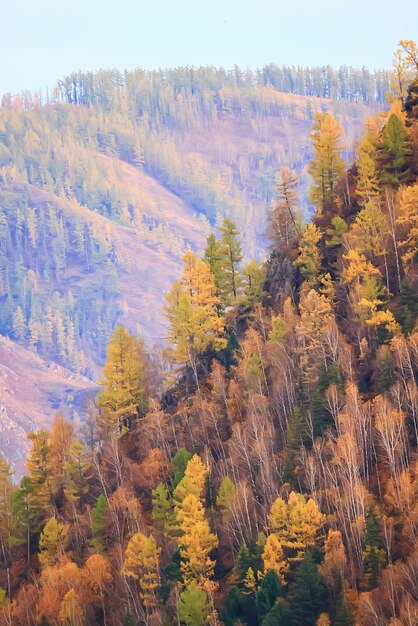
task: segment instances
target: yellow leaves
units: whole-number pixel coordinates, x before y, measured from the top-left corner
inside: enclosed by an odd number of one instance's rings
[[[319,340],[326,325],[333,317],[331,302],[325,295],[320,294],[312,288],[308,291],[302,292],[299,308],[300,312],[300,322],[297,326],[297,332],[300,337],[306,340],[308,349],[312,350],[318,346]]]
[[[348,283],[359,282],[365,275],[372,276],[380,276],[380,271],[371,262],[367,260],[365,256],[354,249],[352,249],[345,255],[343,255],[343,259],[348,264],[345,268],[342,274],[342,278],[343,282]]]
[[[146,410],[148,401],[147,394],[147,359],[142,341],[132,335],[122,326],[118,326],[113,333],[107,348],[107,360],[103,372],[103,379],[99,381],[103,388],[97,399],[99,406],[102,406],[109,415],[108,424],[111,430],[121,429],[123,422],[138,416]]]
[[[384,214],[377,202],[367,201],[365,205],[357,215],[350,232],[350,241],[355,243],[355,248],[358,253],[369,253],[373,258],[387,253],[385,239],[389,233],[389,225],[387,216]]]
[[[168,304],[165,308],[166,315],[170,325],[169,336],[174,346],[173,356],[178,363],[186,363],[194,360],[195,356],[203,353],[210,346],[221,350],[226,344],[226,340],[222,337],[224,330],[224,319],[218,315],[217,306],[221,303],[216,293],[216,287],[214,277],[208,264],[197,258],[192,252],[187,252],[183,259],[185,266],[181,280],[175,283],[166,298]]]
[[[309,172],[314,180],[314,184],[311,188],[310,199],[316,206],[318,211],[324,210],[335,198],[335,189],[345,170],[345,165],[341,157],[341,151],[346,147],[343,144],[343,129],[330,114],[320,113],[316,113],[313,128],[310,135],[313,145],[315,154],[313,159],[309,165]]]
[[[249,567],[243,582],[244,586],[250,593],[255,591],[257,587],[256,577],[255,576],[254,571],[252,567]]]
[[[341,577],[344,577],[344,573],[347,562],[344,545],[342,541],[342,536],[340,531],[330,529],[324,546],[324,558],[322,563],[319,568],[320,575],[324,580],[328,587],[333,588],[339,584]]]
[[[314,284],[320,272],[322,257],[318,245],[322,236],[320,231],[314,223],[310,223],[303,233],[299,243],[299,253],[297,258],[293,264],[300,268],[301,273],[310,283]]]
[[[189,528],[189,532],[181,537],[181,545],[180,554],[184,560],[181,567],[185,584],[187,585],[194,581],[200,588],[213,576],[215,561],[210,558],[209,554],[218,544],[218,540],[215,534],[211,533],[207,520],[197,521],[197,522]]]
[[[68,527],[64,524],[58,522],[54,516],[47,521],[41,534],[39,544],[39,560],[42,566],[42,567],[54,565],[64,553],[67,544],[68,536]]]
[[[288,511],[286,502],[282,498],[278,497],[273,503],[268,516],[268,520],[272,529],[277,535],[281,536],[285,536],[287,531],[288,521]]]
[[[389,101],[394,101],[399,105],[399,109],[403,113],[402,108],[402,104],[406,95],[408,85],[414,78],[417,74],[418,70],[418,50],[414,40],[400,40],[398,47],[393,57],[393,69],[391,76],[390,87],[393,93],[389,95]]]
[[[175,489],[173,493],[174,499],[179,502],[183,501],[187,495],[192,494],[198,498],[202,498],[207,472],[208,474],[208,469],[202,462],[199,456],[195,454],[188,462],[186,468],[184,476]]]
[[[394,335],[400,333],[401,329],[400,325],[398,323],[394,317],[392,312],[388,310],[382,311],[374,311],[370,319],[366,320],[366,325],[376,327],[382,326],[390,333]]]
[[[397,332],[397,324],[390,312],[377,310],[386,302],[388,295],[387,289],[382,285],[380,272],[365,256],[352,248],[343,258],[346,263],[346,266],[342,273],[342,281],[350,285],[350,295],[354,312],[358,315],[361,320],[370,326],[376,326],[385,324],[387,329],[391,332]]]
[[[289,495],[287,504],[281,497],[276,499],[272,506],[268,517],[270,525],[282,547],[297,551],[297,558],[300,558],[306,548],[314,544],[317,535],[326,518],[320,513],[317,505],[313,499],[306,500],[302,494],[291,492]]]
[[[180,545],[180,551],[183,561],[181,566],[184,580],[186,585],[194,581],[201,589],[207,583],[213,574],[215,563],[208,554],[219,544],[216,535],[210,532],[209,522],[205,518],[205,512],[200,498],[203,493],[207,468],[195,454],[188,463],[184,477],[177,487],[173,495],[177,500],[175,511],[181,534],[178,540]],[[184,493],[188,489],[190,493]]]
[[[273,570],[278,576],[281,582],[284,583],[284,573],[288,570],[288,565],[285,559],[282,545],[277,535],[273,533],[267,537],[262,557],[264,566],[264,573]]]
[[[60,609],[59,616],[61,623],[66,626],[82,626],[84,623],[84,613],[81,607],[76,593],[74,589],[70,589],[63,598]]]
[[[190,298],[190,301],[193,307],[212,307],[220,303],[220,299],[216,295],[212,276],[209,265],[200,259],[192,252],[189,251],[183,257],[184,268],[182,277],[180,283]]]
[[[208,471],[207,466],[203,464],[200,458],[197,454],[194,454],[192,458],[188,461],[187,466],[185,472],[185,477],[189,479],[197,485],[199,492],[200,497],[203,493],[206,478]]]
[[[399,232],[399,248],[403,251],[402,260],[406,274],[411,273],[418,259],[418,184],[407,187],[400,187],[398,194],[398,199],[399,207],[397,212],[396,221]]]
[[[356,165],[357,169],[357,182],[356,191],[360,198],[359,203],[363,206],[367,201],[371,201],[379,195],[379,178],[376,161],[380,128],[376,120],[372,118],[367,118],[365,126],[365,133],[358,144]]]
[[[155,538],[151,535],[148,537],[139,532],[134,534],[126,547],[124,566],[122,573],[133,578],[138,581],[140,589],[139,595],[145,606],[152,606],[156,603],[155,592],[159,584],[159,557],[162,549],[157,546]]]
[[[181,531],[186,535],[196,523],[204,520],[204,511],[202,503],[196,495],[190,494],[183,499],[177,507],[176,514],[178,522],[179,520]]]

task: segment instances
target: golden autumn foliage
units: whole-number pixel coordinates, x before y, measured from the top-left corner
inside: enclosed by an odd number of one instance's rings
[[[315,115],[313,128],[311,132],[311,138],[314,150],[314,157],[309,166],[309,172],[313,178],[314,184],[311,188],[310,198],[317,208],[318,212],[322,211],[327,208],[335,198],[336,186],[343,175],[345,170],[345,165],[341,156],[341,151],[345,148],[344,141],[343,129],[336,121],[331,114],[317,113]]]
[[[311,284],[315,284],[320,273],[322,261],[320,250],[318,246],[322,236],[320,231],[316,225],[310,222],[303,233],[299,243],[299,253],[297,258],[294,263],[299,267],[302,274],[308,281]]]
[[[283,549],[277,534],[272,534],[267,537],[263,552],[264,574],[271,570],[275,572],[278,576],[280,581],[284,583],[284,574],[288,568],[284,555]]]
[[[399,191],[399,206],[396,221],[400,231],[399,244],[402,254],[402,260],[407,273],[412,271],[417,258],[418,224],[418,212],[417,208],[418,202],[418,185],[416,184],[409,187],[401,187]]]
[[[39,549],[40,547],[39,558],[42,567],[54,565],[61,557],[64,553],[68,539],[68,526],[57,521],[55,517],[51,517],[47,522],[41,534],[39,542]]]
[[[218,349],[225,346],[225,341],[223,337],[224,323],[217,310],[220,300],[216,293],[216,287],[213,275],[210,270],[209,265],[197,258],[192,252],[187,252],[183,259],[184,267],[182,279],[174,284],[167,298],[166,315],[170,326],[169,331],[169,336],[174,348],[173,356],[176,362],[181,363],[193,362],[196,356],[201,354],[210,346]]]
[[[179,622],[188,626],[304,624],[320,626],[378,626],[389,624],[415,626],[417,613],[418,476],[416,458],[418,440],[417,225],[417,122],[399,98],[388,113],[369,120],[353,167],[344,172],[342,127],[328,114],[314,114],[312,178],[316,212],[306,229],[299,228],[296,178],[287,168],[279,174],[274,247],[266,263],[241,265],[243,252],[237,226],[229,220],[216,221],[221,237],[209,236],[203,262],[193,251],[185,253],[183,273],[168,295],[167,313],[172,343],[166,351],[155,348],[151,365],[142,343],[119,327],[110,342],[98,408],[90,401],[85,443],[67,421],[58,416],[52,430],[32,434],[27,477],[15,485],[8,464],[0,462],[0,613],[7,626],[61,625],[166,624]],[[413,70],[414,45],[406,41],[399,58],[408,72]],[[157,368],[171,370],[149,401],[152,379]],[[59,320],[52,316],[52,337],[63,346]],[[13,313],[15,333],[21,332],[24,307]],[[219,101],[232,107],[234,92],[219,91]],[[415,86],[399,85],[399,90],[413,102]],[[26,237],[37,238],[38,232],[32,228]],[[141,162],[140,146],[135,145],[136,158]],[[175,111],[185,104],[179,95]]]
[[[325,520],[324,516],[320,512],[317,505],[313,499],[305,500],[304,496],[293,491],[289,495],[287,503],[280,497],[273,502],[268,518],[270,525],[278,540],[283,547],[291,550],[294,557],[299,559],[307,548],[313,545],[318,534]]]
[[[157,602],[156,591],[159,585],[159,560],[161,549],[157,546],[155,538],[152,535],[148,537],[142,533],[135,533],[129,541],[125,552],[125,556],[123,574],[133,578],[137,581],[140,589],[139,594],[144,606],[152,606]]]

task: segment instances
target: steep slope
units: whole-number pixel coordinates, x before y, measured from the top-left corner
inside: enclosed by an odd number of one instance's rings
[[[82,397],[96,387],[92,382],[97,376],[111,329],[118,321],[144,337],[150,346],[163,340],[165,335],[163,314],[164,295],[180,272],[182,250],[189,247],[201,252],[207,228],[182,201],[147,175],[126,164],[120,164],[121,182],[134,188],[149,202],[148,226],[144,224],[141,230],[132,226],[123,226],[76,203],[62,199],[32,185],[15,183],[2,186],[1,198],[20,206],[23,199],[40,220],[52,210],[67,230],[65,263],[57,276],[42,280],[39,262],[32,265],[32,289],[26,274],[22,291],[22,299],[41,297],[38,334],[21,339],[22,345],[0,336],[0,370],[2,378],[0,389],[0,450],[20,477],[28,447],[26,432],[50,426],[54,414],[61,408],[67,416],[83,415]],[[97,241],[105,237],[106,249],[97,261],[87,260],[83,252],[74,248],[72,223],[82,230],[88,230]],[[67,323],[60,327],[57,323],[65,314],[65,304],[70,298],[75,302],[67,319],[83,318],[83,337],[70,335]],[[51,348],[42,343],[51,324]],[[6,294],[0,302],[4,312],[11,303]],[[8,270],[14,261],[9,250],[4,269]],[[11,336],[15,339],[18,328],[11,327]],[[73,373],[77,369],[86,373],[87,377]],[[78,348],[71,348],[70,341],[77,342]],[[103,320],[109,327],[99,326]],[[36,356],[36,350],[45,357]],[[57,347],[61,343],[63,352]]]
[[[52,419],[56,412],[62,410],[70,417],[77,420],[83,410],[83,401],[88,393],[95,393],[96,385],[80,374],[76,374],[53,362],[47,362],[32,352],[4,337],[0,337],[0,447],[2,454],[15,470],[15,479],[19,479],[24,471],[24,463],[30,443],[27,438],[27,433],[51,426]]]
[[[47,362],[54,362],[94,380],[103,362],[110,334],[118,322],[143,336],[150,346],[165,339],[163,310],[165,293],[180,273],[181,258],[188,248],[201,254],[209,229],[231,216],[243,232],[245,256],[265,256],[267,215],[275,193],[276,172],[283,164],[294,168],[301,180],[301,200],[305,213],[309,213],[307,164],[311,154],[309,132],[315,111],[331,109],[347,131],[346,160],[350,159],[365,116],[376,106],[374,100],[330,99],[281,92],[269,84],[239,84],[221,72],[215,81],[209,80],[211,69],[201,70],[203,79],[190,86],[186,75],[181,78],[145,75],[145,82],[135,74],[121,81],[101,82],[100,74],[89,82],[98,92],[74,101],[40,103],[4,98],[0,110],[0,334],[39,354]],[[75,79],[73,93],[83,84],[83,75]]]

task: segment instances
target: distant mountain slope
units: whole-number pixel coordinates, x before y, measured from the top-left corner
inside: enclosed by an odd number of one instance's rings
[[[53,417],[61,408],[68,416],[73,418],[81,414],[83,401],[87,393],[95,393],[95,385],[86,378],[50,361],[48,363],[32,352],[4,337],[0,337],[0,449],[2,454],[16,471],[16,478],[20,477],[24,470],[24,463],[30,443],[26,436],[28,432],[50,427]]]
[[[312,72],[316,89],[303,91],[300,75],[296,94],[279,92],[275,85],[291,90],[277,68],[271,67],[264,78],[234,76],[212,68],[159,74],[136,71],[117,76],[110,72],[74,75],[60,83],[61,95],[43,105],[28,96],[3,98],[0,114],[0,333],[20,345],[16,360],[35,354],[94,380],[103,361],[109,336],[118,322],[143,335],[151,346],[165,337],[163,310],[165,292],[179,275],[182,255],[189,248],[202,253],[207,233],[227,216],[236,221],[243,234],[246,257],[265,255],[267,214],[274,197],[276,171],[283,165],[293,167],[301,179],[301,205],[309,213],[307,164],[311,155],[309,132],[315,111],[330,109],[347,131],[346,161],[350,161],[366,115],[378,105],[372,93],[382,94],[386,75],[367,76],[352,71],[347,79],[338,78],[338,90],[330,91],[333,100],[310,95],[329,91],[319,74]],[[51,414],[43,397],[33,394],[34,413],[48,421]],[[0,398],[10,416],[15,412],[9,396]],[[49,372],[41,369],[38,384],[47,388]],[[357,85],[360,76],[366,87],[362,96]],[[0,351],[0,367],[6,363]]]

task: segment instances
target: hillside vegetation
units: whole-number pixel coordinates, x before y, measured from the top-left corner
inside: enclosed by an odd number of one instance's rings
[[[245,241],[237,214],[216,212],[217,232],[209,235],[200,253],[190,249],[182,255],[182,267],[166,294],[164,310],[169,340],[164,357],[169,367],[161,380],[143,339],[119,324],[111,335],[96,402],[89,404],[82,437],[61,414],[50,429],[31,433],[26,477],[15,486],[7,462],[0,464],[0,623],[22,626],[125,626],[146,625],[223,626],[416,626],[418,619],[418,480],[417,465],[418,403],[418,51],[413,41],[400,42],[390,111],[368,119],[351,167],[345,161],[347,140],[342,125],[330,112],[318,110],[313,116],[309,139],[310,202],[316,207],[313,219],[307,224],[295,163],[281,163],[268,227],[272,250],[266,263],[245,257]],[[77,104],[83,92],[73,78],[68,81],[70,95]],[[128,228],[121,213],[108,216],[118,228]],[[86,100],[87,112],[97,105]]]
[[[0,333],[26,349],[17,351],[16,376],[31,365],[33,352],[45,360],[44,372],[55,364],[95,380],[104,361],[107,342],[118,323],[145,337],[149,346],[160,345],[168,334],[162,313],[164,295],[181,271],[181,259],[187,248],[201,254],[211,225],[220,225],[225,216],[235,220],[243,234],[245,256],[265,257],[267,212],[275,193],[276,173],[281,165],[293,166],[300,175],[303,212],[309,213],[307,164],[312,153],[308,134],[315,110],[332,110],[347,130],[347,161],[366,114],[381,104],[389,80],[386,72],[369,73],[365,70],[321,68],[304,69],[269,66],[256,74],[236,68],[232,73],[212,68],[181,68],[165,72],[117,72],[77,73],[63,79],[50,97],[22,93],[18,96],[4,95],[0,112]],[[7,396],[2,400],[5,419],[0,425],[6,439],[10,427],[33,429],[26,413],[18,408],[25,400],[16,389],[16,403]],[[33,396],[33,410],[43,423],[50,424],[48,405],[57,406],[53,393],[39,404]],[[20,455],[10,446],[1,448],[19,472],[23,471],[21,460],[27,451],[24,445]],[[71,416],[76,410],[64,395],[60,406]],[[6,364],[0,349],[0,366]]]
[[[375,106],[387,84],[387,75],[349,70],[303,70],[269,67],[257,75],[237,69],[230,73],[210,68],[174,70],[166,73],[101,71],[95,74],[74,74],[60,82],[56,94],[42,105],[38,96],[4,96],[0,113],[0,332],[71,369],[96,376],[95,364],[103,364],[106,344],[118,320],[145,335],[152,345],[164,336],[159,313],[162,307],[161,295],[180,272],[180,259],[188,248],[201,253],[210,224],[220,224],[225,216],[235,220],[244,234],[246,255],[255,257],[265,243],[266,215],[274,194],[276,173],[281,164],[296,168],[306,185],[310,146],[307,135],[315,110],[331,109],[348,131],[347,155],[369,109]],[[129,266],[137,270],[134,289],[127,274]],[[147,306],[138,311],[136,300],[143,295]],[[149,280],[148,269],[157,266],[156,280]],[[295,95],[277,90],[289,91],[293,82]]]

